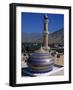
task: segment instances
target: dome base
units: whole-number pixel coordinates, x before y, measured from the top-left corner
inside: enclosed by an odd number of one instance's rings
[[[52,67],[50,70],[42,72],[35,72],[29,69],[31,68],[27,67],[25,68],[23,68],[22,71],[22,76],[29,76],[33,77],[38,76],[44,76],[49,73],[54,69]]]

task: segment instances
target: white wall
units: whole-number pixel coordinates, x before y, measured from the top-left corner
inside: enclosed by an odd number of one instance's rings
[[[50,4],[55,5],[63,5],[67,6],[66,5],[68,6],[73,5],[73,1],[72,3],[73,0],[0,0],[0,43],[1,41],[0,46],[0,90],[11,90],[9,89],[13,90],[11,89],[21,90],[19,89],[25,90],[23,89],[30,90],[28,89],[33,90],[35,89],[42,90],[40,89],[45,90],[43,89],[48,90],[48,89],[51,90],[55,89],[58,90],[64,90],[62,89],[66,90],[64,89],[69,90],[69,89],[71,90],[73,87],[73,83],[71,84],[57,85],[51,85],[41,86],[41,87],[39,86],[35,87],[37,86],[31,87],[33,86],[29,87],[24,87],[26,88],[22,87],[16,88],[12,88],[8,86],[8,82],[9,78],[8,80],[9,74],[9,3],[15,2],[18,3],[30,3],[41,4],[45,4],[52,5]]]

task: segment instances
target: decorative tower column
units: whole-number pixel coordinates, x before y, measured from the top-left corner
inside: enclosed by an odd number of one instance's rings
[[[46,13],[44,16],[44,26],[43,39],[43,47],[45,50],[49,50],[48,43],[48,33],[49,35],[48,28],[48,17]]]

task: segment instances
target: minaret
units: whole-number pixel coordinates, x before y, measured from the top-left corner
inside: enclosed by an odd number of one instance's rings
[[[47,50],[51,49],[48,47],[48,33],[49,35],[48,28],[48,17],[46,13],[44,16],[44,26],[43,39],[43,49]]]

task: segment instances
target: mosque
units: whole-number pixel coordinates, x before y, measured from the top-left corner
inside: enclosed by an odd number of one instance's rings
[[[46,13],[44,16],[44,26],[43,39],[43,45],[37,50],[33,53],[32,54],[27,61],[27,64],[29,69],[31,73],[38,73],[36,74],[41,73],[43,74],[44,73],[50,72],[53,68],[54,63],[54,59],[49,52],[50,48],[48,45],[48,33],[49,35],[48,30],[48,16]]]

